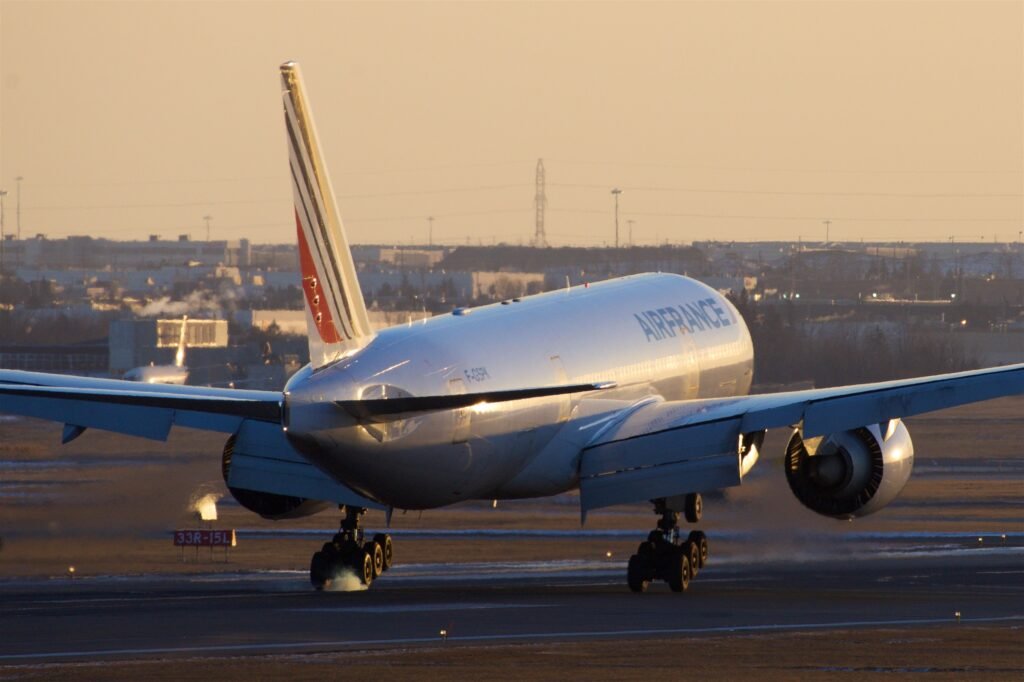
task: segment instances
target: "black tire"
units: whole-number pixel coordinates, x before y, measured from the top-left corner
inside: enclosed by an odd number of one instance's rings
[[[702,496],[698,493],[690,493],[685,496],[684,513],[687,522],[692,523],[699,523],[702,517],[703,507]]]
[[[691,580],[696,578],[699,572],[700,564],[700,550],[698,544],[688,540],[683,545],[683,551],[688,560],[690,569],[690,578]]]
[[[373,558],[371,552],[364,549],[355,554],[356,570],[356,574],[364,585],[368,587],[373,583],[374,577]]]
[[[373,539],[373,542],[381,546],[383,558],[383,571],[389,570],[393,564],[393,545],[391,536],[388,534],[376,534]]]
[[[374,541],[365,543],[364,550],[370,555],[374,578],[378,577],[382,574],[384,569],[383,566],[384,563],[383,552],[381,545]]]
[[[699,568],[704,568],[708,561],[709,551],[708,543],[706,535],[701,531],[692,531],[688,537],[688,541],[693,543],[698,547],[699,561]]]
[[[680,549],[670,559],[666,577],[666,581],[673,592],[681,593],[686,591],[689,585],[690,577],[690,573],[689,560],[685,553]]]
[[[649,585],[645,563],[641,557],[634,554],[629,559],[627,571],[627,583],[630,590],[635,593],[642,593],[646,591]]]
[[[647,559],[653,558],[655,554],[655,546],[649,541],[644,541],[639,544],[636,554],[641,557]]]
[[[331,577],[331,564],[329,558],[323,552],[319,551],[312,555],[310,567],[310,581],[313,587],[317,590],[322,590],[329,585]]]

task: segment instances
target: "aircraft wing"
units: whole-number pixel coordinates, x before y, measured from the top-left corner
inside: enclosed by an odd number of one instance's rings
[[[234,434],[245,419],[279,424],[281,393],[270,391],[241,390],[155,384],[8,370],[0,370],[0,412],[61,422],[65,423],[64,442],[79,436],[85,428],[95,428],[158,440],[166,440],[172,425],[176,425]]]
[[[585,445],[580,462],[580,490],[582,511],[617,504],[740,485],[744,467],[741,454],[743,434],[754,434],[770,428],[800,426],[805,438],[813,437],[984,400],[1024,393],[1024,363],[1003,367],[888,382],[730,398],[684,401],[651,401],[631,411],[624,411],[621,419],[609,423]]]

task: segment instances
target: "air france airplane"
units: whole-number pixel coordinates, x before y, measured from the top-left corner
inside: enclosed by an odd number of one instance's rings
[[[170,365],[153,365],[136,367],[127,371],[122,378],[127,381],[133,381],[151,384],[171,384],[182,385],[186,383],[189,375],[189,369],[184,365],[187,333],[187,316],[183,316],[181,326],[179,339],[174,364]]]
[[[658,579],[681,593],[708,559],[707,539],[699,529],[684,535],[678,521],[700,522],[703,492],[738,486],[757,461],[767,428],[790,428],[784,471],[791,491],[810,511],[845,520],[877,511],[896,499],[911,473],[914,452],[903,417],[1024,392],[1024,365],[872,384],[749,396],[753,364],[752,339],[739,313],[725,297],[696,280],[670,274],[637,275],[476,308],[461,309],[412,325],[372,332],[297,64],[281,65],[284,108],[311,361],[278,392],[155,385],[14,371],[0,371],[0,411],[62,422],[64,443],[91,427],[163,441],[173,425],[227,433],[220,464],[228,491],[247,509],[268,519],[298,518],[337,504],[343,511],[340,531],[311,557],[310,580],[319,589],[349,570],[369,584],[391,565],[393,548],[388,534],[365,537],[359,521],[367,509],[415,509],[432,509],[464,501],[544,497],[578,490],[581,514],[611,505],[651,501],[658,521],[628,563],[626,582],[637,593]]]

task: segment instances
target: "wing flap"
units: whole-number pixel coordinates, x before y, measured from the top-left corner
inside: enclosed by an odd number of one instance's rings
[[[170,409],[157,409],[127,404],[112,406],[108,404],[86,400],[70,400],[65,396],[29,395],[7,391],[0,385],[0,412],[47,420],[64,422],[83,430],[88,427],[156,440],[166,440],[174,420],[174,411]],[[69,443],[68,435],[66,431],[62,439]]]
[[[687,429],[685,441],[681,441],[674,431],[665,431],[613,440],[586,448],[585,455],[581,460],[580,475],[584,477],[598,476],[613,472],[671,464],[692,458],[694,454],[738,452],[738,437],[740,426],[739,417],[696,424]],[[633,414],[630,420],[645,420],[649,418],[657,418],[660,405],[654,405]],[[620,433],[630,427],[629,420],[618,429]]]
[[[580,486],[581,509],[584,513],[588,510],[613,505],[671,496],[686,492],[715,490],[740,485],[740,476],[737,456],[716,455],[623,471],[581,479]]]

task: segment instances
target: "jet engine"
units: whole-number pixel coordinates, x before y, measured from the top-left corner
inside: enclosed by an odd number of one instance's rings
[[[802,504],[817,513],[839,519],[848,519],[876,512],[893,501],[905,486],[913,468],[913,446],[908,430],[900,419],[813,438],[804,439],[799,429],[794,432],[787,447],[785,461],[786,477],[792,491]]]
[[[270,520],[276,520],[305,517],[319,512],[331,506],[327,502],[234,487],[228,485],[228,490],[235,500],[246,509]],[[237,433],[228,438],[224,448],[222,458],[222,476],[227,486],[232,458],[236,451]]]

